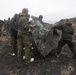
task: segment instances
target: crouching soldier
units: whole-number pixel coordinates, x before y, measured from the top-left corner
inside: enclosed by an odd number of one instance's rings
[[[59,42],[58,41],[57,53],[57,57],[61,56],[60,55],[61,50],[64,45],[67,44],[68,44],[68,45],[72,52],[74,56],[72,57],[75,58],[76,58],[75,47],[75,45],[72,41],[72,36],[74,32],[74,30],[72,26],[72,22],[71,24],[68,19],[66,19],[64,24],[62,25],[58,25],[54,26],[54,29],[58,29],[62,30],[62,36]]]
[[[28,15],[28,10],[29,9],[25,8],[21,11],[23,12],[18,15],[20,16],[19,19],[18,32],[17,38],[18,50],[18,60],[21,61],[23,57],[23,47],[24,49],[24,53],[26,58],[26,62],[28,63],[32,62],[30,61],[31,59],[31,55],[30,46],[31,48],[30,43],[30,37],[28,36],[30,36],[29,32],[29,28],[28,21],[26,16]]]

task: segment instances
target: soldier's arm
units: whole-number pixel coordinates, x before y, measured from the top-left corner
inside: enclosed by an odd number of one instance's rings
[[[57,25],[52,28],[56,29],[62,30],[63,25]]]
[[[59,34],[58,34],[56,29],[62,30],[63,25],[54,25],[56,26],[52,27],[53,31],[53,35],[58,35],[59,37]]]

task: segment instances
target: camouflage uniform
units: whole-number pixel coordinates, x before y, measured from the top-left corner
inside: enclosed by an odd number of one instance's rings
[[[58,25],[53,28],[62,30],[62,35],[61,39],[58,43],[57,51],[57,55],[59,55],[63,46],[66,44],[68,44],[68,45],[72,52],[75,58],[76,55],[75,50],[75,45],[72,41],[72,37],[74,30],[72,26],[72,22],[71,24],[68,20],[67,23],[66,21],[64,25]]]
[[[29,35],[30,37],[29,31],[29,27],[27,19],[23,13],[21,14],[20,15],[19,21],[18,32],[17,38],[18,48],[18,60],[20,60],[21,62],[23,55],[23,48],[25,48],[24,51],[24,53],[26,57],[26,62],[28,62],[29,63],[31,58],[30,45],[30,39]]]
[[[11,21],[10,33],[11,39],[10,44],[11,42],[11,53],[15,53],[17,56],[17,29],[18,25],[17,20],[18,14],[15,14]]]

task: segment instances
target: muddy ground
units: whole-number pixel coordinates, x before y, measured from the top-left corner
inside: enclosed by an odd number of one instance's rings
[[[18,62],[20,61],[18,61],[16,56],[12,57],[10,54],[10,49],[11,51],[10,44],[8,37],[1,37],[0,40],[0,75],[76,75],[76,59],[72,59],[71,56],[72,58],[72,54],[68,48],[63,50],[62,51],[60,58],[58,58],[52,53],[51,53],[44,58],[40,55],[40,53],[36,52],[38,53],[34,54],[35,61],[27,65],[26,66],[26,62],[24,61]]]

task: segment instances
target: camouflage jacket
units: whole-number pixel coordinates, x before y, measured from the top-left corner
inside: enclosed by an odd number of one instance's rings
[[[74,30],[72,26],[72,23],[66,23],[62,25],[58,25],[54,26],[54,29],[58,29],[62,30],[62,39],[69,40],[73,39],[72,38],[72,36],[74,32]]]
[[[28,22],[26,18],[23,14],[21,14],[19,20],[18,28],[18,32],[23,33],[27,33],[29,30],[29,26]]]

